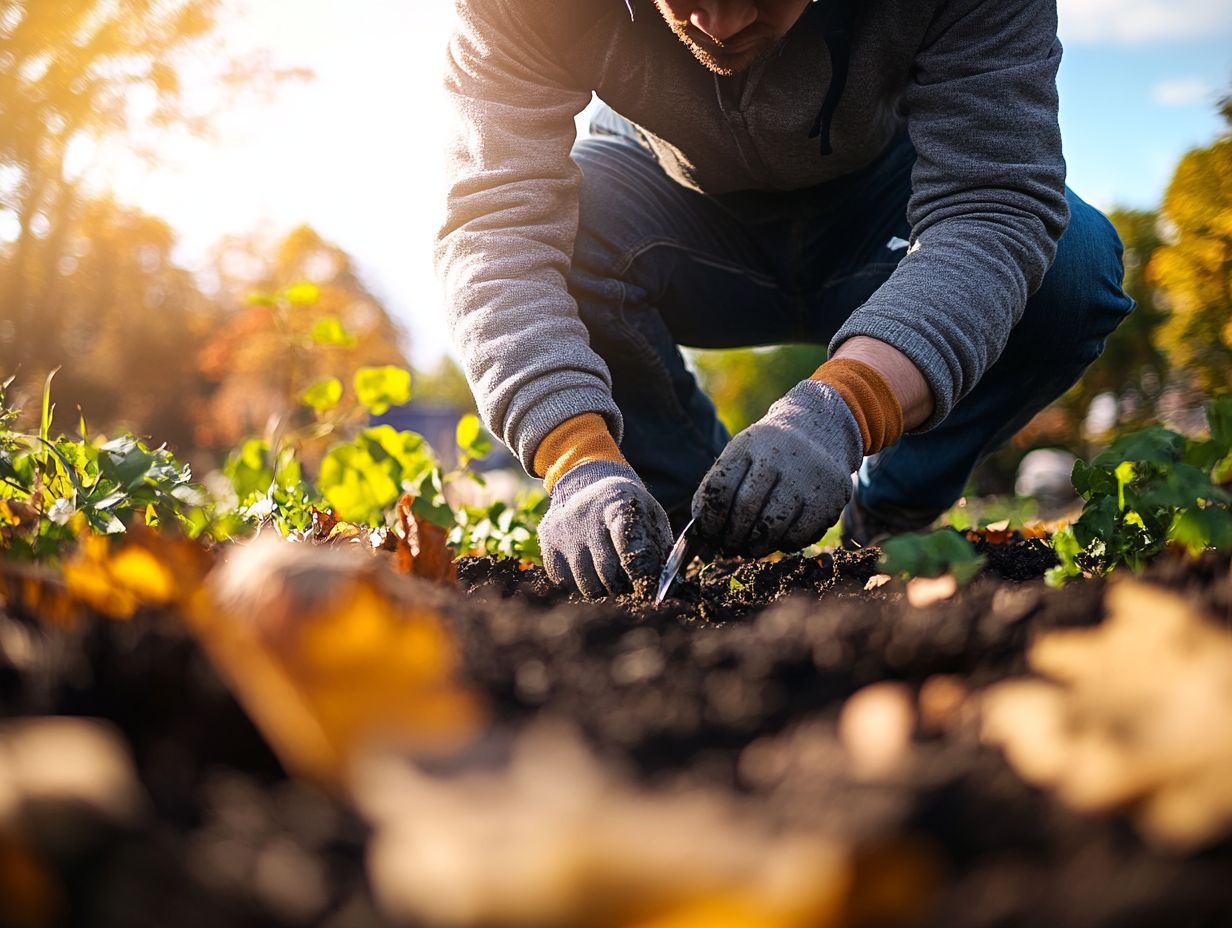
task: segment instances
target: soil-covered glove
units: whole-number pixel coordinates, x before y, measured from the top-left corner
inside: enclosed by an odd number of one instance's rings
[[[759,557],[777,550],[794,551],[817,541],[837,521],[852,492],[851,474],[860,466],[866,444],[854,413],[833,385],[806,379],[773,404],[763,418],[736,435],[707,474],[693,498],[692,511],[700,536],[726,551]]]
[[[614,461],[596,460],[580,464],[561,476],[551,488],[549,510],[539,525],[540,544],[546,569],[552,581],[580,590],[583,595],[592,599],[631,591],[635,581],[655,581],[673,542],[667,515],[629,465]]]

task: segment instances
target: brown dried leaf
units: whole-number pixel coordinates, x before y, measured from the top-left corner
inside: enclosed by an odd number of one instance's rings
[[[400,531],[395,556],[395,569],[401,574],[420,578],[445,585],[457,585],[458,581],[452,550],[447,546],[447,534],[445,530],[416,516],[412,511],[414,497],[406,494],[397,502],[397,514]]]

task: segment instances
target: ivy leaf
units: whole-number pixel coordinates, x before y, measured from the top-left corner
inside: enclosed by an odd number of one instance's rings
[[[424,480],[436,470],[436,463],[422,436],[412,432],[401,432],[387,425],[366,429],[354,441],[332,448],[322,461],[318,482],[321,493],[340,519],[359,524],[375,525],[381,521],[385,512],[405,492],[418,495]]]
[[[353,347],[357,341],[355,337],[346,331],[341,321],[335,315],[321,317],[313,326],[310,333],[311,340],[318,345],[341,347]]]
[[[318,413],[322,413],[334,408],[340,402],[343,392],[343,385],[337,378],[331,377],[316,382],[301,394],[301,402]]]
[[[1213,399],[1208,409],[1208,421],[1211,435],[1211,439],[1222,452],[1221,457],[1225,456],[1232,452],[1232,393],[1227,393]]]
[[[1116,439],[1108,449],[1093,460],[1092,464],[1096,466],[1114,467],[1123,462],[1127,462],[1166,465],[1179,461],[1183,450],[1185,438],[1177,433],[1158,426],[1151,426],[1144,429]]]
[[[388,411],[391,406],[401,405],[409,401],[411,394],[411,373],[397,366],[361,367],[354,375],[354,385],[356,394],[361,404],[375,415],[380,415]]]
[[[270,456],[269,442],[259,438],[249,438],[237,449],[231,452],[223,466],[223,473],[230,481],[239,501],[243,504],[255,495],[264,495],[274,481],[274,472]]]

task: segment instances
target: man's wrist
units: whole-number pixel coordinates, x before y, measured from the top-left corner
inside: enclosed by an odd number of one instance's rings
[[[844,341],[832,357],[833,360],[846,359],[861,362],[876,371],[890,387],[901,409],[903,430],[911,430],[929,419],[934,409],[934,396],[926,379],[914,362],[904,353],[886,342],[867,336],[854,336]]]
[[[621,453],[602,416],[596,413],[584,413],[566,420],[546,435],[535,453],[533,463],[535,473],[543,477],[545,485],[549,492],[563,476],[583,464],[598,461],[604,461],[627,466],[627,462]]]
[[[824,363],[809,379],[833,388],[849,409],[858,428],[864,455],[873,454],[897,442],[903,433],[903,411],[891,385],[878,371],[864,362],[850,358],[835,358]]]

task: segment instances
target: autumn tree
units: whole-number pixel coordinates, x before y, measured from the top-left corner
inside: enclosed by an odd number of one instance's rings
[[[253,237],[232,237],[217,247],[214,258],[215,298],[234,307],[205,341],[197,357],[200,369],[211,385],[210,394],[199,409],[197,439],[203,448],[226,449],[247,437],[290,424],[309,415],[299,398],[313,384],[331,376],[348,386],[359,367],[381,365],[407,366],[401,335],[381,301],[361,282],[351,257],[308,226],[298,228],[270,250]]]
[[[0,249],[0,370],[11,370],[19,360],[28,371],[72,361],[55,353],[59,312],[57,279],[74,221],[88,199],[72,171],[70,153],[99,140],[122,137],[137,154],[136,133],[175,129],[204,130],[216,108],[227,104],[235,94],[269,90],[285,76],[262,61],[238,61],[225,54],[216,31],[222,0],[0,0],[0,228],[10,245]],[[200,93],[186,94],[177,69],[190,52],[197,52],[197,61],[216,62],[210,87],[222,94],[202,102]],[[137,98],[148,105],[134,108]]]
[[[1164,292],[1170,317],[1160,329],[1161,344],[1174,366],[1184,370],[1203,391],[1226,390],[1232,383],[1232,188],[1232,134],[1226,134],[1211,145],[1188,152],[1180,162],[1166,192],[1162,211],[1168,223],[1168,243],[1157,251],[1149,270]],[[1232,109],[1225,101],[1225,116]]]
[[[64,254],[47,286],[47,296],[57,307],[56,324],[42,332],[48,356],[63,359],[63,368],[56,377],[54,394],[67,429],[76,424],[75,407],[80,406],[96,431],[130,430],[186,453],[191,448],[192,432],[186,418],[204,385],[193,364],[187,364],[218,312],[199,289],[191,274],[173,262],[175,234],[164,221],[105,199],[84,202],[70,226],[62,231]],[[37,390],[42,383],[25,384]]]

